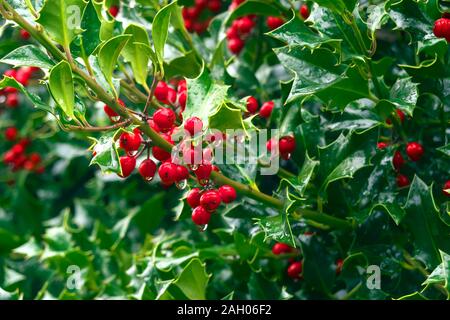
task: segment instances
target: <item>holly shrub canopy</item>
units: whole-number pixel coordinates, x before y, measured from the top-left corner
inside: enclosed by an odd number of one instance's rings
[[[0,83],[0,152],[3,162],[0,166],[0,298],[11,299],[448,299],[450,290],[450,183],[450,76],[448,42],[450,30],[433,29],[435,21],[442,18],[444,29],[449,2],[434,0],[326,0],[304,1],[251,0],[243,1],[143,0],[129,1],[103,0],[1,0],[0,67],[4,76]],[[246,133],[273,129],[289,151],[282,154],[279,171],[273,175],[261,175],[262,161],[218,164],[203,184],[198,168],[189,167],[191,177],[169,187],[173,164],[155,161],[173,148],[160,123],[172,121],[169,126],[182,128],[193,117],[200,118],[204,134],[210,129],[240,129]],[[211,189],[230,184],[237,193],[237,200],[222,205],[215,213],[199,212],[208,223],[198,227],[191,219],[192,210],[185,200],[192,187]],[[133,170],[148,154],[160,168],[152,182],[151,165],[146,180]],[[256,98],[256,110],[247,104],[249,96]],[[137,140],[137,149],[123,146]],[[125,155],[124,149],[139,153]]]

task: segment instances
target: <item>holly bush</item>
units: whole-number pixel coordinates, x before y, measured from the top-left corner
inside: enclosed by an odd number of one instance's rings
[[[0,298],[11,299],[448,299],[450,287],[450,143],[450,96],[449,81],[450,2],[434,0],[317,0],[313,1],[275,0],[220,1],[216,0],[135,0],[0,0],[1,26],[0,139]],[[242,147],[253,157],[244,161],[217,162],[217,146]],[[267,147],[252,149],[247,142],[269,129]],[[276,162],[280,166],[273,175],[263,174],[263,169]],[[230,135],[230,128],[244,133],[240,137]],[[173,136],[183,133],[181,148]],[[182,160],[196,158],[200,154],[200,163]]]

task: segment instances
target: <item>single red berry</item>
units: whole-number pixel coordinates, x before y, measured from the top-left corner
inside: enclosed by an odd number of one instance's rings
[[[104,108],[104,111],[111,120],[111,121],[116,122],[119,118],[119,114],[118,114],[111,108],[107,105],[105,103],[103,110]]]
[[[378,142],[377,144],[377,148],[381,150],[386,148],[387,146],[388,148],[388,143],[384,142]]]
[[[272,138],[266,142],[266,148],[269,153],[278,153],[279,149],[279,144],[277,139],[273,138]]]
[[[413,161],[419,161],[422,156],[424,152],[423,146],[417,142],[410,142],[412,143],[408,143],[406,147],[406,152],[409,158]]]
[[[152,154],[156,160],[163,162],[169,160],[171,157],[171,153],[157,146],[153,146],[152,149]]]
[[[156,164],[151,159],[147,159],[143,161],[142,161],[138,169],[140,174],[143,178],[145,180],[150,181],[154,176],[156,172]]]
[[[189,7],[191,8],[187,8],[187,14],[191,19],[192,20],[197,20],[201,12],[202,11],[198,9],[200,8],[194,7]]]
[[[161,102],[163,102],[167,100],[168,90],[169,87],[168,87],[167,83],[163,81],[159,81],[156,87],[155,88],[154,94],[157,100]]]
[[[259,107],[258,102],[253,96],[250,96],[247,100],[247,111],[252,114],[256,113],[257,112]]]
[[[6,98],[5,105],[10,108],[16,108],[19,104],[19,97],[17,93],[10,93]]]
[[[435,22],[433,30],[434,35],[439,38],[446,38],[447,42],[448,41],[450,40],[450,19],[449,19],[445,17],[437,20]]]
[[[25,148],[22,144],[18,143],[16,144],[10,149],[16,156],[24,153],[25,152]]]
[[[236,26],[240,34],[247,34],[253,29],[254,25],[254,24],[253,20],[248,17],[244,17],[242,18],[237,20]]]
[[[126,151],[126,152],[130,152],[138,150],[141,144],[142,140],[141,135],[139,134],[133,133],[123,132],[120,137],[119,141],[120,147]]]
[[[30,154],[29,159],[29,160],[35,164],[39,164],[41,161],[41,157],[38,153],[34,152]]]
[[[266,23],[270,30],[275,29],[281,26],[284,22],[285,21],[281,18],[272,16],[268,16],[266,20]]]
[[[177,165],[174,164],[170,162],[166,162],[162,164],[161,164],[158,170],[158,173],[160,177],[161,181],[167,184],[171,184],[176,181],[177,175]]]
[[[22,40],[28,40],[30,37],[30,33],[27,31],[23,29],[21,29],[20,32],[20,36]]]
[[[172,109],[168,108],[160,108],[155,112],[153,116],[153,120],[159,128],[163,131],[167,131],[171,129],[174,125],[176,119],[176,115],[174,111]]]
[[[287,271],[288,276],[294,279],[298,279],[301,277],[302,269],[302,262],[298,261],[291,263],[288,268]]]
[[[32,161],[28,160],[24,162],[23,167],[25,170],[29,171],[33,171],[35,167],[35,165]]]
[[[410,182],[407,176],[400,174],[398,174],[396,179],[397,185],[400,188],[408,186],[410,183]]]
[[[187,18],[185,18],[184,21],[184,25],[188,32],[194,32],[194,25],[193,21]]]
[[[186,91],[187,91],[187,81],[184,79],[183,79],[179,81],[177,87],[177,92],[180,93]]]
[[[153,118],[150,118],[147,122],[150,128],[151,128],[157,132],[161,132],[161,130],[158,125],[154,122]]]
[[[450,191],[447,190],[450,190],[450,180],[448,180],[444,185],[442,191],[445,196],[450,197]]]
[[[189,173],[188,169],[184,166],[182,165],[178,165],[176,171],[176,182],[180,182],[189,179]]]
[[[269,118],[271,115],[272,111],[274,107],[274,102],[272,101],[268,101],[263,104],[260,109],[259,112],[260,117],[265,118]]]
[[[276,255],[278,255],[292,252],[292,247],[284,243],[276,243],[272,248],[272,253]]]
[[[404,164],[404,159],[399,150],[395,151],[392,162],[393,162],[393,167],[394,165],[395,170],[399,171]]]
[[[303,19],[307,19],[309,17],[310,13],[308,6],[305,4],[303,4],[300,9],[300,13],[303,18]]]
[[[197,225],[205,225],[209,222],[211,215],[206,209],[201,206],[198,206],[193,210],[192,215],[192,221]]]
[[[343,259],[337,259],[336,262],[336,274],[339,275],[342,271],[343,266],[344,262]]]
[[[188,205],[192,208],[196,208],[200,203],[201,192],[199,188],[193,188],[188,192],[186,200],[187,200]]]
[[[133,157],[127,156],[123,156],[121,157],[120,158],[120,163],[122,171],[122,173],[121,175],[119,174],[120,177],[125,178],[129,176],[132,173],[136,166],[136,159]]]
[[[168,87],[167,92],[167,100],[162,103],[168,104],[174,106],[176,105],[177,99],[177,91],[174,89],[170,87]]]
[[[194,172],[200,184],[206,184],[209,180],[212,170],[212,166],[209,164],[202,164],[198,166],[198,167]]]
[[[229,49],[231,53],[236,54],[236,55],[240,53],[244,46],[244,41],[239,38],[233,38],[228,40],[228,49]]]
[[[214,157],[212,148],[206,147],[207,148],[203,149],[202,156],[203,162],[207,163],[211,163],[212,162]]]
[[[115,5],[112,6],[108,9],[110,10],[108,10],[111,15],[111,16],[116,17],[118,15],[119,11],[119,6]]]
[[[212,212],[216,210],[220,205],[221,201],[221,198],[219,192],[215,190],[208,190],[201,195],[200,200],[200,205],[206,209],[207,211]]]
[[[19,141],[18,145],[19,144],[25,148],[29,146],[31,142],[31,140],[27,138],[23,138]]]
[[[186,91],[182,91],[184,92],[179,93],[178,98],[178,102],[180,106],[182,111],[184,111],[186,106],[187,98],[187,96]]]
[[[191,147],[185,148],[183,150],[183,162],[188,165],[192,166],[193,165],[197,165],[202,163],[202,154],[198,147],[196,148],[192,146]]]
[[[194,136],[198,133],[202,132],[203,128],[203,123],[201,119],[197,117],[192,117],[188,119],[187,119],[184,125],[184,129],[192,136]]]
[[[228,40],[239,38],[239,33],[237,27],[233,26],[229,28],[228,28],[226,32],[226,36]]]
[[[9,164],[13,163],[14,160],[16,156],[14,152],[12,150],[8,150],[4,155],[3,157],[3,161],[5,164]]]
[[[236,200],[237,196],[236,190],[231,186],[227,185],[222,185],[218,190],[220,196],[222,201],[227,204],[232,202]]]
[[[8,141],[13,141],[17,139],[17,136],[18,132],[17,128],[13,127],[10,127],[5,130],[5,139]]]
[[[279,139],[279,149],[281,154],[290,154],[295,151],[296,146],[296,142],[294,137],[290,136],[285,136]]]
[[[215,13],[216,12],[220,11],[221,7],[221,1],[219,0],[209,0],[207,6],[209,10]]]
[[[32,70],[29,68],[21,68],[17,70],[15,79],[24,86],[27,86],[29,83],[29,79],[31,78],[32,74]]]

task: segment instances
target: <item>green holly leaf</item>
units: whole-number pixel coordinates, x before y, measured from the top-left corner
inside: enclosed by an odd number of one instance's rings
[[[110,86],[116,97],[117,97],[117,93],[115,87],[113,83],[113,72],[115,69],[119,55],[130,39],[132,35],[121,35],[110,39],[102,45],[99,51],[98,56],[98,60],[99,66],[106,80]]]
[[[75,98],[73,77],[71,68],[68,62],[62,61],[50,70],[49,81],[49,87],[53,97],[59,106],[67,116],[71,118],[75,118],[74,112]]]
[[[191,117],[195,116],[201,119],[205,127],[209,127],[209,118],[213,115],[218,112],[220,106],[222,106],[227,96],[228,86],[215,83],[209,74],[206,68],[205,68],[200,76],[194,79],[187,79],[187,88],[188,96],[185,110],[183,112],[183,119],[188,119]],[[226,113],[233,115],[233,111],[231,110]],[[215,121],[213,117],[213,122]]]
[[[348,68],[343,65],[337,65],[338,59],[333,53],[328,50],[322,49],[316,49],[313,54],[309,49],[304,49],[298,46],[288,46],[274,50],[282,64],[294,74],[294,82],[286,104],[309,96],[316,96],[331,108],[338,108],[342,110],[351,102],[358,99],[369,97],[368,83],[355,69]]]
[[[328,8],[335,12],[339,14],[342,14],[347,11],[352,12],[356,6],[357,0],[314,0],[313,2],[317,3],[320,6]]]
[[[41,68],[46,69],[50,69],[54,66],[54,62],[49,58],[47,54],[40,49],[34,45],[25,45],[14,50],[9,53],[3,57],[0,61],[2,63],[11,64],[14,68],[22,66],[32,66]]]
[[[120,174],[122,173],[120,164],[118,151],[115,142],[114,137],[110,135],[104,135],[98,140],[94,139],[95,143],[93,149],[95,152],[95,156],[91,159],[90,165],[96,164],[99,166],[103,173],[115,173]]]
[[[141,48],[139,44],[150,46],[150,43],[147,32],[143,27],[139,25],[131,24],[125,29],[124,34],[130,34],[131,37],[123,49],[122,54],[126,60],[130,62],[133,72],[133,74],[137,82],[145,87],[147,87],[146,81],[147,79],[149,58],[146,52],[139,49]]]
[[[89,1],[85,10],[81,24],[82,33],[80,36],[80,42],[78,46],[74,40],[72,47],[73,48],[72,52],[75,52],[83,56],[88,57],[92,54],[101,42],[100,36],[102,24],[102,18],[96,10],[96,6],[93,1]]]
[[[192,259],[189,263],[183,270],[180,275],[173,283],[175,285],[179,288],[188,299],[197,300],[206,300],[206,287],[208,283],[210,276],[206,273],[205,266],[199,259]]]
[[[266,243],[269,239],[278,242],[289,244],[291,246],[295,247],[295,240],[294,240],[288,216],[286,213],[281,213],[275,216],[271,216],[257,220],[257,222],[261,229],[265,234],[265,241]]]
[[[65,48],[69,48],[70,44],[77,34],[81,33],[81,26],[82,16],[87,3],[83,0],[46,0],[44,5],[39,14],[39,18],[35,21],[40,24],[41,24],[45,31],[49,33],[52,39]]]
[[[282,179],[280,187],[282,187],[285,182],[294,189],[298,196],[303,197],[306,190],[313,177],[314,172],[319,163],[320,162],[310,159],[307,154],[302,167],[297,177],[287,178]]]

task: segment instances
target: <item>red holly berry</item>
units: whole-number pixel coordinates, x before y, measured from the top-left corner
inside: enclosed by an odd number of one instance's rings
[[[193,210],[192,215],[192,221],[197,225],[205,225],[209,222],[211,215],[206,209],[201,206],[198,206]]]
[[[195,7],[196,7],[200,10],[204,9],[207,5],[208,4],[208,0],[195,0]]]
[[[142,161],[138,169],[140,174],[144,179],[145,180],[150,181],[154,176],[156,172],[156,164],[151,159],[147,159],[143,161]]]
[[[244,41],[239,38],[232,38],[228,40],[228,42],[227,46],[231,53],[238,55],[244,46]]]
[[[424,150],[421,144],[417,142],[410,142],[412,143],[408,143],[406,147],[406,152],[409,158],[413,161],[419,161],[422,156],[424,152]]]
[[[29,159],[32,163],[37,164],[39,164],[41,161],[41,156],[37,153],[35,152],[30,154]]]
[[[231,27],[227,29],[226,34],[227,39],[229,40],[237,38],[239,38],[239,33],[237,27],[233,26],[231,26]]]
[[[450,190],[450,180],[448,180],[444,185],[442,191],[445,196],[450,197],[450,191],[446,191],[449,190]]]
[[[388,143],[384,142],[378,142],[377,144],[377,148],[381,150],[387,147],[388,145]]]
[[[223,202],[227,204],[232,202],[236,200],[237,196],[236,190],[231,186],[227,185],[222,185],[218,190],[220,197]]]
[[[180,182],[189,178],[189,173],[188,169],[184,166],[182,165],[178,165],[176,171],[176,182]]]
[[[104,111],[111,120],[111,121],[115,122],[118,121],[119,115],[111,108],[107,105],[105,103],[103,110],[104,108]]]
[[[292,251],[292,247],[284,243],[276,243],[272,248],[272,253],[276,255],[284,254],[285,253],[289,253]]]
[[[18,143],[19,144],[15,144],[10,150],[13,151],[11,152],[17,156],[23,153],[24,153],[25,149],[25,148],[22,144]]]
[[[120,147],[126,151],[126,152],[130,152],[138,150],[141,144],[142,140],[141,135],[136,133],[131,133],[125,132],[121,134],[119,141]]]
[[[217,12],[220,11],[221,7],[221,1],[219,0],[209,0],[208,4],[207,6],[209,10],[213,12]]]
[[[186,200],[187,200],[188,205],[192,208],[196,208],[200,203],[200,199],[201,193],[199,188],[193,188],[188,192]]]
[[[185,28],[190,32],[194,32],[194,25],[193,21],[187,18],[185,18],[184,21]]]
[[[395,170],[399,171],[404,164],[404,159],[399,150],[395,151],[392,162],[393,162],[393,167],[394,165]]]
[[[253,29],[254,25],[254,24],[253,20],[248,17],[243,17],[243,18],[236,20],[236,27],[240,34],[247,34]]]
[[[342,259],[337,259],[336,262],[336,274],[339,275],[342,271],[343,266],[344,262],[344,260]]]
[[[108,10],[111,15],[111,16],[116,17],[118,15],[119,11],[119,6],[115,5],[112,6],[108,9],[110,10]]]
[[[446,18],[441,18],[437,20],[436,20],[434,25],[433,32],[436,37],[441,38],[446,38],[447,41],[450,41],[450,19]]]
[[[260,109],[259,112],[260,117],[265,118],[269,118],[271,115],[272,111],[274,107],[274,102],[272,101],[268,101],[263,104]]]
[[[153,116],[153,120],[159,128],[163,131],[167,131],[171,129],[174,125],[176,119],[176,115],[172,109],[168,108],[160,108],[155,112]]]
[[[133,157],[127,156],[123,156],[121,157],[120,158],[120,164],[122,169],[122,173],[121,175],[119,174],[120,177],[125,178],[129,176],[132,173],[136,166],[136,159]]]
[[[194,136],[198,133],[202,132],[203,128],[203,123],[201,119],[197,117],[192,117],[188,119],[187,119],[184,125],[184,129],[192,136]]]
[[[152,149],[152,153],[155,159],[162,162],[169,160],[171,157],[171,153],[157,146],[153,146]]]
[[[10,127],[5,130],[5,139],[9,141],[13,141],[16,140],[18,132],[17,128],[14,127]]]
[[[212,212],[216,210],[220,205],[221,201],[221,198],[219,192],[215,190],[208,190],[201,195],[200,200],[200,205],[206,209],[207,211]]]
[[[30,37],[30,33],[27,31],[23,29],[21,29],[20,32],[20,36],[22,40],[28,40]]]
[[[14,152],[12,150],[8,150],[4,155],[3,157],[3,161],[5,164],[9,164],[13,162],[16,156]]]
[[[6,97],[5,104],[6,106],[10,108],[15,108],[18,106],[19,102],[19,97],[17,93],[11,93]]]
[[[256,113],[257,112],[259,107],[258,102],[253,96],[250,96],[247,100],[247,105],[246,103],[247,109],[247,111],[252,114]]]
[[[290,136],[285,136],[279,139],[279,150],[281,154],[290,154],[295,151],[296,146],[296,142],[294,137]]]
[[[198,166],[198,167],[194,172],[200,184],[206,184],[209,180],[212,170],[212,166],[209,164],[202,164]]]
[[[288,276],[294,279],[298,279],[301,277],[302,269],[302,263],[301,261],[297,261],[292,263],[291,263],[288,268],[287,271]]]
[[[176,181],[177,175],[177,165],[174,164],[170,162],[166,162],[162,164],[161,164],[158,170],[158,173],[162,182],[167,184],[171,184]]]
[[[177,99],[177,91],[174,89],[170,87],[168,87],[167,92],[167,100],[162,103],[168,104],[174,106],[176,105]]]
[[[410,183],[410,182],[407,176],[400,174],[398,174],[396,179],[397,185],[400,188],[408,186]]]
[[[275,29],[281,26],[284,22],[285,21],[281,18],[272,16],[268,16],[266,20],[266,23],[270,30]]]
[[[168,89],[169,88],[165,81],[159,81],[155,88],[154,94],[157,100],[161,102],[167,101]]]
[[[21,83],[22,85],[27,86],[32,75],[32,70],[29,68],[21,68],[17,70],[15,78],[17,82]]]
[[[178,102],[180,106],[182,111],[184,111],[185,107],[186,107],[187,97],[186,91],[182,91],[184,92],[179,93],[178,98]]]
[[[405,119],[405,115],[402,110],[398,109],[396,109],[396,113],[398,117],[399,118],[401,123],[403,123]],[[391,124],[392,124],[391,118],[390,120],[389,117],[386,121],[386,123],[390,125]]]
[[[308,18],[310,14],[308,6],[305,4],[303,4],[300,8],[300,15],[304,18],[302,19],[306,19]]]

